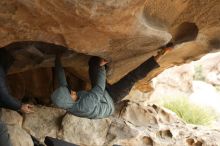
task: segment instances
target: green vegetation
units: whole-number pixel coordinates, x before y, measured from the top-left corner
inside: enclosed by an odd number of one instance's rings
[[[195,74],[194,72],[193,78],[194,80],[198,80],[205,81],[205,75],[204,77],[203,72],[202,65],[196,65],[195,67],[194,65]]]
[[[172,99],[169,101],[164,103],[164,107],[168,108],[169,109],[174,112],[187,123],[191,124],[200,125],[208,125],[216,119],[216,115],[211,109],[211,108],[204,107],[196,105],[192,103],[186,98],[174,98],[176,99]]]
[[[217,91],[220,91],[220,85],[216,85],[215,87]]]

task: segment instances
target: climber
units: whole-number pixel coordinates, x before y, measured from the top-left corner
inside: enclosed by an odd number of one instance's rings
[[[8,91],[5,79],[6,77],[7,72],[9,68],[12,64],[14,60],[10,53],[3,48],[0,48],[0,107],[7,108],[17,111],[20,111],[24,113],[29,113],[33,112],[32,107],[32,105],[27,104],[23,104],[19,101],[10,95],[9,91]],[[9,135],[8,134],[6,125],[2,122],[0,120],[0,146],[11,146],[11,143],[9,139]]]
[[[58,80],[59,88],[54,91],[51,97],[53,103],[57,106],[68,110],[72,114],[80,117],[84,117],[92,119],[97,118],[102,118],[107,117],[113,113],[114,111],[114,105],[112,100],[105,89],[105,70],[104,66],[107,62],[103,60],[100,64],[98,59],[97,61],[99,62],[95,62],[97,66],[96,75],[96,79],[92,84],[92,88],[89,92],[83,91],[76,92],[71,90],[70,92],[68,89],[68,85],[66,80],[64,71],[61,65],[61,60],[60,62],[61,55],[56,55],[55,64],[55,68],[56,76]]]
[[[124,77],[116,83],[112,85],[106,85],[106,73],[105,66],[108,62],[105,60],[98,57],[92,57],[89,61],[89,74],[92,87],[90,91],[82,91],[76,92],[72,90],[69,90],[64,71],[61,64],[61,55],[56,55],[55,64],[55,68],[56,76],[58,80],[59,88],[55,90],[51,96],[52,102],[57,106],[65,109],[75,116],[90,118],[90,119],[103,118],[107,117],[113,114],[114,110],[114,102],[118,102],[129,93],[134,83],[143,78],[153,69],[159,67],[157,61],[162,55],[168,51],[168,49],[164,48],[154,57],[152,57],[143,63],[138,67],[129,73]]]

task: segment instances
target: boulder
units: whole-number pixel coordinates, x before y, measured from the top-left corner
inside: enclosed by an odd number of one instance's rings
[[[105,119],[89,119],[77,117],[70,114],[65,114],[64,110],[51,107],[45,107],[41,106],[35,107],[35,113],[25,115],[21,128],[19,124],[7,124],[11,140],[14,146],[34,146],[30,136],[31,134],[43,143],[45,136],[56,138],[72,143],[80,145],[89,146],[121,145],[126,146],[136,145],[145,146],[165,146],[176,145],[187,146],[202,145],[207,146],[214,145],[219,146],[220,132],[217,126],[213,129],[207,127],[191,125],[184,123],[172,112],[154,104],[150,104],[146,106],[136,103],[130,102],[125,108],[120,115],[115,115]],[[8,112],[7,110],[3,110],[3,115]]]
[[[0,116],[0,120],[5,123],[9,125],[15,125],[19,127],[20,127],[22,126],[23,118],[18,112],[8,109],[6,109],[2,108],[0,112],[1,113]]]
[[[59,133],[59,131],[61,124],[62,119],[65,114],[65,110],[60,109],[56,108],[39,106],[36,106],[34,109],[35,112],[30,114],[27,114],[24,116],[23,127],[27,132],[35,137],[42,142],[43,142],[46,136],[48,136],[56,138]]]
[[[8,129],[10,137],[11,142],[13,146],[34,146],[33,142],[30,135],[23,129],[20,127],[16,125],[13,126],[9,125],[8,124]]]
[[[130,103],[125,109],[122,115],[122,118],[126,121],[138,127],[145,127],[145,128],[150,126],[151,127],[159,128],[160,123],[165,123],[163,124],[177,122],[181,122],[181,121],[175,114],[170,111],[163,108],[157,105],[153,104],[152,105],[150,104],[146,106],[140,104],[134,103]]]
[[[68,114],[63,118],[62,123],[62,139],[66,140],[66,141],[81,145],[86,145],[90,146],[91,145],[98,146],[102,146],[104,143],[106,139],[107,133],[111,124],[111,121],[108,119],[91,119],[81,118]]]

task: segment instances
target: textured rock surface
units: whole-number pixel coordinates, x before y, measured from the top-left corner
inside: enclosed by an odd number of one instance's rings
[[[32,146],[34,145],[32,141],[31,137],[22,127],[23,122],[23,118],[20,114],[15,111],[10,110],[8,109],[4,109],[2,108],[0,112],[0,117],[1,121],[7,124],[8,130],[8,134],[9,132],[11,142],[13,146]]]
[[[48,104],[50,95],[54,84],[50,82],[53,78],[50,67],[53,67],[54,53],[65,50],[63,61],[64,66],[68,67],[68,71],[74,75],[80,84],[81,80],[88,82],[88,68],[87,63],[90,56],[95,55],[112,60],[112,66],[113,70],[112,74],[108,76],[108,82],[114,83],[145,60],[155,54],[158,48],[170,41],[176,43],[175,50],[166,54],[159,62],[161,67],[150,73],[144,82],[139,82],[140,88],[144,89],[149,81],[159,73],[168,67],[176,64],[180,64],[191,60],[196,59],[209,52],[220,48],[220,26],[219,24],[220,4],[219,0],[206,1],[202,0],[193,1],[191,0],[156,0],[152,1],[146,0],[122,0],[118,1],[112,0],[104,1],[76,0],[72,1],[68,0],[63,1],[57,0],[0,0],[0,47],[4,47],[10,51],[15,57],[15,61],[10,71],[9,82],[15,97],[20,98],[24,96],[36,97],[36,99],[40,99],[39,103]],[[104,145],[112,144],[133,145],[149,145],[160,146],[177,145],[219,145],[219,131],[191,127],[181,122],[174,122],[167,112],[157,107],[151,105],[144,107],[134,103],[125,108],[121,118],[110,118],[111,123],[109,127],[104,119],[100,125],[104,125],[103,133],[107,133],[105,141],[103,137],[96,137]],[[41,107],[36,109],[36,114],[26,115],[22,124],[24,129],[41,140],[47,135],[54,137],[62,137],[62,130],[66,135],[65,139],[72,139],[71,131],[67,131],[61,128],[62,117],[66,111],[51,108]],[[90,130],[96,129],[96,123],[84,119],[68,116],[64,118],[76,119],[80,123],[86,123],[86,127]],[[83,136],[79,138],[77,142],[87,145],[94,143],[94,141],[86,141]],[[208,77],[209,82],[215,82],[212,77],[215,72]],[[75,129],[79,132],[84,133],[88,136],[86,128],[81,131]],[[90,122],[94,127],[87,127]],[[41,67],[46,67],[46,69],[37,69]],[[183,90],[189,89],[183,86]],[[95,140],[95,145],[99,142]],[[15,80],[20,82],[14,83]],[[174,80],[175,83],[179,82]]]
[[[30,2],[23,0],[18,1],[12,0],[13,1],[2,0],[0,4],[2,8],[0,12],[1,15],[0,34],[1,41],[0,46],[5,46],[13,42],[26,41],[41,41],[64,46],[79,53],[101,56],[107,58],[112,58],[115,65],[115,72],[108,78],[112,83],[119,79],[129,71],[152,55],[159,47],[167,43],[171,38],[176,43],[189,41],[197,39],[180,47],[174,52],[168,55],[163,62],[163,66],[170,64],[181,63],[199,56],[200,55],[219,48],[219,9],[220,5],[219,1],[189,1],[191,0],[181,1],[177,0],[173,1],[170,0],[165,2],[161,0],[150,1],[142,0],[133,1],[129,0],[113,1],[88,1],[90,0],[82,1],[77,0],[73,1],[45,0],[35,0]],[[34,49],[37,46],[30,44],[25,47],[25,50],[20,49],[12,50],[17,59],[17,64],[23,64],[18,68],[14,64],[14,73],[19,71],[46,65],[50,61],[50,57],[46,57],[40,52]],[[72,56],[69,56],[73,61],[82,60],[85,56],[79,54],[77,59]],[[86,59],[73,68],[79,71],[77,68],[85,64]],[[82,76],[86,76],[86,69],[84,66]],[[32,61],[28,61],[28,57],[33,56]],[[40,46],[44,51],[46,46]],[[70,65],[69,61],[66,65]]]
[[[154,91],[142,98],[142,102],[144,99],[155,103],[162,101],[161,99],[172,98],[187,97],[196,104],[204,106],[209,106],[213,108],[218,112],[220,111],[219,104],[220,95],[219,90],[219,80],[220,82],[219,76],[220,72],[219,67],[220,59],[220,53],[219,52],[213,53],[208,54],[197,61],[191,62],[190,64],[186,64],[168,69],[155,78],[153,79],[153,83]],[[128,97],[131,99],[133,97]]]
[[[45,107],[35,107],[35,113],[31,114],[26,114],[24,118],[23,127],[26,131],[27,131],[32,135],[42,141],[44,141],[45,136],[56,137],[57,137],[59,130],[60,125],[63,117],[65,113],[65,111],[60,109]]]
[[[31,70],[17,74],[8,76],[8,84],[11,90],[12,95],[17,98],[19,99],[24,98],[32,98],[33,102],[34,100],[34,99],[38,101],[36,102],[42,104],[46,104],[50,103],[50,99],[49,98],[54,88],[54,83],[53,79],[52,70],[48,68],[38,68],[40,69]],[[14,84],[16,83],[13,81],[15,81],[19,84]]]
[[[4,109],[2,108],[0,112],[1,116],[0,117],[1,121],[7,124],[12,125],[16,125],[20,127],[22,126],[23,118],[20,114],[15,111],[10,110],[8,109]]]
[[[8,77],[8,86],[10,87],[12,95],[15,97],[19,99],[24,98],[36,104],[40,104],[47,105],[51,103],[50,97],[52,93],[57,87],[55,76],[53,73],[51,68],[40,68],[36,69],[30,70],[16,74],[10,75]],[[70,85],[71,85],[72,89],[77,91],[84,88],[84,82],[78,78],[73,74],[66,69],[67,80]]]
[[[219,66],[220,62],[220,52],[216,52],[214,53],[210,53],[201,58],[200,60],[177,66],[172,67],[164,71],[156,77],[150,82],[147,82],[147,78],[141,81],[140,80],[141,84],[137,83],[133,88],[130,93],[130,94],[125,98],[139,103],[144,102],[149,104],[149,102],[154,103],[159,103],[163,100],[160,99],[184,97],[189,97],[192,93],[196,95],[198,99],[196,103],[203,102],[208,102],[211,97],[216,104],[216,108],[218,105],[220,96],[219,92],[220,86],[219,84],[220,80],[219,76],[220,72]],[[153,86],[151,88],[152,92],[148,92],[147,88],[149,87],[148,84],[149,83]],[[207,99],[202,101],[203,97]],[[140,91],[139,88],[145,89]]]
[[[148,99],[152,100],[150,101],[153,102],[157,102],[162,100],[160,99],[182,97],[186,97],[190,95],[193,91],[192,86],[193,77],[194,73],[194,66],[190,64],[185,64],[181,66],[176,66],[169,69],[165,71],[152,80],[152,84],[154,88],[154,92],[153,90],[151,94],[150,92]]]
[[[30,135],[23,129],[20,127],[15,125],[13,126],[9,125],[11,126],[8,126],[8,129],[10,137],[11,142],[13,146],[34,146],[33,142]]]
[[[159,125],[159,123],[171,123],[175,122],[175,120],[179,118],[175,117],[177,118],[174,118],[175,116],[168,112],[164,109],[161,108],[156,105],[141,106],[141,105],[133,103],[126,107],[126,108],[122,116],[123,119],[129,122],[138,127],[141,126],[148,127],[146,126],[153,125]]]
[[[218,128],[212,129],[205,127],[190,125],[188,125],[181,121],[175,114],[156,105],[149,105],[145,106],[135,103],[129,103],[124,109],[120,117],[111,117],[107,119],[102,119],[92,120],[81,118],[68,114],[64,115],[65,111],[58,109],[47,107],[35,108],[35,113],[24,116],[23,129],[17,125],[9,125],[9,131],[13,143],[19,141],[14,146],[31,146],[33,145],[30,140],[30,136],[26,133],[32,134],[42,141],[43,141],[45,136],[49,136],[61,139],[78,144],[88,146],[101,146],[117,144],[125,146],[168,146],[172,145],[179,146],[193,146],[198,145],[209,146],[211,145],[220,146],[220,131]],[[9,112],[4,113],[9,115]]]
[[[110,126],[110,120],[108,119],[103,119],[91,120],[89,119],[76,117],[68,114],[63,118],[62,125],[62,139],[69,142],[76,143],[82,145],[103,145],[106,139],[107,133]]]
[[[0,47],[5,47],[12,52],[16,59],[10,71],[10,74],[15,74],[11,77],[10,82],[15,80],[22,81],[21,86],[17,85],[12,85],[18,89],[13,90],[18,98],[22,98],[22,96],[33,96],[40,99],[40,103],[46,104],[49,103],[49,98],[45,99],[51,92],[51,70],[35,69],[41,67],[53,67],[54,53],[62,50],[66,50],[63,60],[64,66],[68,67],[69,72],[73,73],[77,79],[88,82],[88,60],[91,55],[96,55],[112,60],[112,65],[113,71],[108,77],[108,83],[114,83],[145,60],[155,54],[160,47],[171,41],[176,44],[175,50],[165,55],[159,62],[161,67],[147,76],[146,80],[149,81],[157,74],[166,68],[175,64],[180,64],[197,58],[209,52],[220,48],[219,34],[220,30],[219,22],[220,4],[219,0],[207,1],[199,0],[194,2],[190,0],[169,0],[165,2],[161,0],[150,1],[146,0],[139,0],[133,1],[129,0],[113,1],[83,0],[66,1],[52,0],[37,0],[29,1],[23,0],[15,1],[1,0],[0,5],[2,8],[0,11]],[[140,82],[141,90],[145,89],[146,83]],[[34,84],[30,84],[29,81],[38,79]],[[25,73],[19,74],[15,73],[31,70]],[[42,74],[48,75],[46,84],[45,82],[46,76],[42,76]],[[25,74],[29,74],[25,78],[21,79]],[[32,88],[39,89],[39,84],[41,92]]]

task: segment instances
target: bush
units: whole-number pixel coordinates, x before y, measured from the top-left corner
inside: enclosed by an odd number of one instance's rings
[[[174,112],[187,123],[191,124],[200,125],[208,125],[212,123],[217,118],[216,115],[211,108],[199,106],[189,102],[190,101],[186,98],[176,98],[164,103],[164,107],[169,109]]]
[[[220,91],[220,85],[216,85],[215,87],[218,92]]]
[[[202,65],[196,65],[195,67],[194,65],[194,69],[195,73],[194,72],[193,78],[194,80],[198,80],[205,81],[205,77],[203,73],[203,70]]]

